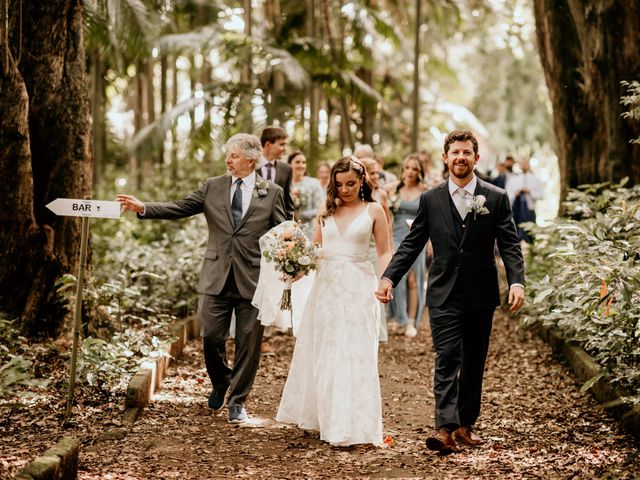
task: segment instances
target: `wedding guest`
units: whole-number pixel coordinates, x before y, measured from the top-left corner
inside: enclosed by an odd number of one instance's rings
[[[409,232],[418,211],[420,196],[427,189],[424,183],[424,173],[421,162],[416,154],[410,154],[403,160],[400,180],[385,187],[389,195],[389,205],[393,215],[393,240],[395,247],[399,246]],[[410,338],[416,336],[424,305],[424,298],[425,252],[423,251],[416,260],[408,271],[394,287],[394,298],[391,302],[389,317],[394,316],[399,326],[404,329],[404,334]]]
[[[520,224],[526,222],[536,222],[536,216],[535,209],[537,201],[543,199],[543,185],[540,179],[531,172],[529,158],[523,158],[518,162],[522,173],[518,174],[510,175],[507,180],[505,189],[509,197],[512,207],[513,217],[517,227],[518,238],[523,241],[529,243],[533,240],[530,234],[520,227]]]
[[[424,180],[425,186],[429,189],[434,187],[439,184],[443,181],[443,177],[441,172],[433,168],[433,159],[431,153],[426,150],[420,150],[417,154],[420,161],[423,167],[424,175]]]
[[[372,198],[383,207],[388,224],[390,245],[390,248],[393,249],[393,245],[392,237],[393,233],[391,220],[391,216],[388,205],[388,196],[385,190],[379,186],[379,181],[378,173],[380,168],[378,163],[372,158],[365,158],[359,159],[365,167],[372,189]],[[375,273],[379,277],[382,272],[379,265],[376,246],[373,237],[370,243],[369,256],[369,260],[374,267]],[[380,342],[388,342],[388,335],[386,313],[386,308],[381,303],[380,308],[381,313],[380,332]]]
[[[374,156],[374,151],[371,145],[367,144],[356,143],[353,154],[357,159],[370,158]]]
[[[311,239],[316,224],[315,219],[324,199],[325,195],[319,181],[317,179],[307,175],[307,163],[305,155],[300,151],[294,151],[288,157],[287,162],[292,168],[292,188],[291,192],[295,209],[293,218],[303,223],[305,232]]]
[[[315,176],[318,180],[323,190],[323,194],[326,196],[326,191],[330,178],[330,171],[331,167],[329,163],[325,161],[322,161],[317,164],[315,171]]]
[[[385,187],[387,185],[398,181],[396,175],[389,171],[384,170],[384,166],[385,162],[384,157],[380,154],[374,152],[373,157],[377,162],[380,166],[379,177],[379,183],[381,187]]]
[[[284,194],[285,208],[289,219],[293,218],[295,208],[291,194],[291,187],[292,173],[291,166],[286,162],[280,160],[286,151],[288,139],[288,134],[283,128],[276,126],[268,126],[263,129],[260,139],[262,147],[262,154],[258,162],[257,171],[263,178],[273,182],[283,188]],[[266,327],[264,330],[264,335],[261,347],[261,355],[275,355],[269,340],[273,333],[273,327]]]
[[[259,174],[264,178],[275,183],[283,188],[285,197],[285,207],[290,218],[293,218],[294,207],[292,198],[290,193],[292,173],[291,168],[285,161],[280,160],[286,152],[288,139],[288,135],[283,128],[276,126],[268,126],[263,129],[260,139],[262,147],[262,154],[259,160],[257,169]]]

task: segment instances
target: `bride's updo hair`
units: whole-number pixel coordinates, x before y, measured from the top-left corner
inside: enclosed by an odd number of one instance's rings
[[[343,173],[351,171],[355,172],[361,185],[359,196],[363,202],[374,202],[372,195],[372,187],[368,176],[365,167],[360,160],[352,156],[348,156],[342,158],[335,162],[331,169],[329,182],[327,186],[325,210],[319,217],[320,222],[324,225],[324,220],[333,214],[337,207],[341,205],[341,201],[336,186],[336,174]]]

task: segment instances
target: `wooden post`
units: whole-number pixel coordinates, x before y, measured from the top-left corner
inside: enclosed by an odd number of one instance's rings
[[[81,242],[79,269],[77,279],[73,331],[73,342],[69,378],[69,388],[65,415],[67,419],[71,418],[76,374],[77,354],[78,350],[80,334],[82,310],[82,302],[84,278],[86,263],[89,223],[89,217],[82,217]],[[85,197],[86,200],[91,197]]]

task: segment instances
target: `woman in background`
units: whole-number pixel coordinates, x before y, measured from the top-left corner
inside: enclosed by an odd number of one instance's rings
[[[360,160],[365,166],[372,188],[372,198],[382,206],[386,216],[389,230],[390,247],[393,251],[393,243],[392,239],[393,231],[391,225],[391,216],[388,205],[388,196],[385,190],[380,187],[379,182],[379,173],[380,167],[378,163],[375,159],[366,157]],[[381,315],[380,330],[380,342],[388,342],[388,334],[386,316],[386,305],[380,304]],[[382,274],[379,264],[376,247],[373,237],[370,243],[369,256],[369,260],[374,267],[375,272],[378,277]]]
[[[427,189],[424,183],[424,170],[417,154],[410,154],[403,160],[400,180],[384,187],[389,195],[389,207],[393,215],[393,241],[395,246],[399,246],[409,231],[418,211],[420,195]],[[390,304],[391,311],[407,337],[415,337],[423,310],[425,300],[424,287],[425,265],[425,256],[424,251],[417,259],[409,271],[394,288],[394,297]]]
[[[294,151],[288,157],[288,162],[292,168],[292,173],[291,194],[294,204],[294,219],[302,223],[305,231],[311,239],[316,224],[315,219],[325,197],[322,187],[317,179],[307,175],[307,163],[306,158],[302,152],[298,151]]]

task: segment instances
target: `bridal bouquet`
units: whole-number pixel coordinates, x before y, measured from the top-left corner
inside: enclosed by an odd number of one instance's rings
[[[262,253],[267,262],[273,262],[275,270],[281,273],[285,285],[279,305],[281,310],[291,310],[291,288],[293,281],[306,275],[317,268],[319,253],[319,248],[312,244],[296,221],[286,221],[273,228],[259,239]]]

